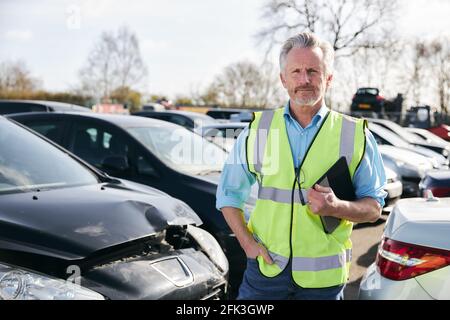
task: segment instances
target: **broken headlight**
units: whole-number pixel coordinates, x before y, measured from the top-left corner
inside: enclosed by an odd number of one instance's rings
[[[187,230],[189,234],[193,237],[198,244],[209,257],[213,262],[224,274],[228,272],[229,266],[228,261],[222,249],[216,239],[208,232],[204,230],[194,226],[188,224]]]
[[[89,289],[80,286],[70,281],[54,278],[42,274],[16,267],[0,264],[0,300],[104,300],[103,296]]]

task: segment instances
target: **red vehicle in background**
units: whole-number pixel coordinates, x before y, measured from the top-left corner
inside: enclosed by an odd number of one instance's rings
[[[439,197],[450,197],[450,170],[429,170],[419,184],[420,194],[425,196],[426,190],[431,190],[434,196]]]
[[[428,128],[429,131],[435,134],[441,138],[445,140],[450,141],[450,126],[445,124],[441,124],[441,125],[436,127]]]

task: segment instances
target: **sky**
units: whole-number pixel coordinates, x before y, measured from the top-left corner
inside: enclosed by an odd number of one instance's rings
[[[84,64],[90,51],[103,31],[115,31],[121,26],[125,25],[138,35],[142,56],[149,70],[147,83],[142,89],[153,94],[164,94],[170,97],[189,94],[205,87],[226,65],[245,59],[259,63],[263,56],[263,48],[258,46],[254,35],[265,25],[261,17],[261,8],[265,1],[260,0],[77,0],[0,0],[0,61],[20,59],[25,62],[32,75],[43,80],[43,88],[50,91],[62,91],[74,87],[78,81],[78,71]],[[427,38],[450,33],[450,0],[399,0],[402,7],[397,31],[405,37],[416,37]],[[274,54],[271,62],[277,63]]]

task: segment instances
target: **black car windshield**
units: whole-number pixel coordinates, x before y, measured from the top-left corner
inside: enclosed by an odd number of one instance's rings
[[[5,119],[0,117],[0,194],[4,193],[25,192],[35,190],[43,190],[81,185],[96,184],[98,180],[94,173],[93,173],[73,159],[68,155],[44,140],[21,127]]]
[[[365,88],[363,89],[359,89],[357,90],[357,94],[362,95],[367,94],[376,96],[377,94],[378,96],[378,90],[374,88]]]
[[[156,125],[149,127],[137,127],[127,128],[127,131],[144,145],[157,157],[167,165],[172,168],[190,174],[204,174],[212,172],[220,172],[228,155],[223,149],[192,132],[179,126],[163,124],[165,125]]]

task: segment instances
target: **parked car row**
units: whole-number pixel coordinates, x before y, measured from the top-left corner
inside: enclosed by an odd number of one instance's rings
[[[127,299],[212,299],[236,296],[246,263],[246,258],[238,242],[219,211],[215,210],[215,194],[223,164],[238,135],[249,124],[240,122],[219,123],[205,115],[173,111],[146,112],[134,115],[112,115],[89,112],[46,112],[11,113],[0,123],[6,127],[12,126],[32,137],[33,143],[22,143],[20,139],[10,135],[4,139],[5,148],[0,153],[0,204],[0,228],[4,225],[6,243],[26,243],[25,248],[7,244],[4,260],[0,254],[0,297],[13,298],[40,298],[39,293],[29,297],[20,292],[30,278],[49,279],[58,283],[69,282],[74,279],[68,271],[79,271],[77,279],[85,290],[71,298]],[[448,157],[444,155],[447,146],[443,146],[441,153],[429,149],[426,144],[412,144],[396,133],[397,127],[385,126],[370,120],[369,127],[378,143],[385,165],[387,181],[386,211],[390,211],[400,197],[415,196],[430,189],[438,195],[445,195],[448,190]],[[50,149],[77,164],[76,170],[61,160],[43,157]],[[244,213],[247,218],[256,201],[257,189],[253,188]],[[131,288],[126,281],[135,276],[136,287]],[[14,239],[13,234],[30,236],[32,239]],[[70,173],[82,181],[70,181]],[[35,131],[36,135],[25,129],[22,124]],[[42,167],[32,165],[35,158]],[[17,178],[13,184],[9,182],[8,177]],[[7,231],[15,223],[18,229]],[[34,172],[38,178],[28,179]],[[7,141],[19,142],[7,146]],[[50,145],[46,149],[41,144]]]
[[[426,177],[427,172],[433,169],[442,170],[448,170],[449,160],[445,156],[423,146],[419,145],[413,145],[407,142],[394,132],[369,120],[369,128],[376,140],[379,146],[379,150],[382,156],[385,166],[395,171],[400,177],[403,184],[403,197],[414,197],[419,196],[419,182]]]

